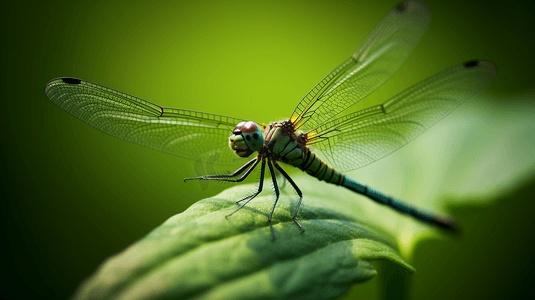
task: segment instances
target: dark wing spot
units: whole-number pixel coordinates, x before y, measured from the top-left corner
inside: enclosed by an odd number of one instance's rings
[[[407,6],[408,5],[404,2],[401,3],[400,3],[396,6],[396,10],[399,12],[402,12],[406,10]]]
[[[81,80],[80,79],[72,78],[61,78],[61,79],[64,83],[71,84],[80,84],[81,82]]]
[[[259,137],[260,136],[256,133],[255,134],[254,132],[253,137],[256,141]]]
[[[465,69],[466,68],[474,67],[479,65],[479,61],[475,60],[473,61],[465,62],[464,65]]]
[[[251,136],[250,135],[246,135],[246,138],[249,142],[251,140]]]

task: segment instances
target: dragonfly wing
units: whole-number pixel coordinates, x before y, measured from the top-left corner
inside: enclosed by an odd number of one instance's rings
[[[401,66],[413,50],[427,27],[429,21],[430,13],[426,5],[415,1],[405,1],[390,11],[376,26],[364,40],[353,55],[336,68],[321,81],[299,102],[290,119],[295,128],[307,132],[315,129],[332,118],[336,115],[362,99],[375,90],[390,78]]]
[[[308,144],[316,147],[326,156],[329,162],[343,171],[353,170],[371,163],[390,154],[409,142],[472,97],[484,90],[496,75],[496,68],[494,64],[484,61],[472,61],[451,68],[441,72],[413,86],[380,105],[374,106],[336,119],[324,124],[316,130],[308,134]]]
[[[49,99],[64,110],[90,125],[110,135],[141,145],[175,155],[202,162],[225,165],[239,162],[239,157],[228,148],[228,138],[235,125],[245,120],[225,116],[174,108],[162,107],[152,103],[116,90],[86,81],[72,78],[58,78],[52,80],[46,85],[45,92]]]

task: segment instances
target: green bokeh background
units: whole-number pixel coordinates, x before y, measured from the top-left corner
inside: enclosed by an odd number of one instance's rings
[[[197,175],[192,162],[128,143],[106,135],[72,117],[48,101],[43,91],[46,81],[59,76],[73,76],[111,87],[162,105],[209,112],[267,122],[288,117],[300,98],[335,66],[351,54],[371,29],[398,1],[358,1],[145,1],[18,2],[4,5],[1,18],[4,44],[2,89],[4,113],[2,120],[2,203],[3,255],[1,272],[0,295],[8,299],[51,298],[56,299],[70,297],[77,286],[107,257],[123,249],[171,216],[184,210],[194,202],[220,192],[225,186],[211,184],[206,189],[197,184],[183,184],[182,178]],[[471,228],[464,237],[453,241],[426,242],[416,252],[413,263],[417,270],[412,279],[412,296],[419,299],[440,298],[497,298],[533,294],[531,270],[534,264],[531,242],[535,225],[531,218],[533,181],[524,184],[526,193],[515,194],[490,207],[459,212],[459,217]],[[534,73],[535,7],[530,1],[434,1],[426,1],[432,13],[430,26],[416,50],[399,72],[370,101],[382,101],[414,83],[450,66],[474,58],[490,60],[498,65],[499,75],[486,92],[504,98],[535,93]],[[375,298],[375,279],[352,290],[351,296]]]

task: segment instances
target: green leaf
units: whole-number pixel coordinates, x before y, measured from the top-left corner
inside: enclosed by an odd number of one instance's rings
[[[375,260],[386,260],[401,266],[413,273],[413,268],[403,261],[393,246],[393,237],[357,220],[354,216],[335,204],[337,199],[324,199],[316,196],[310,185],[304,189],[306,197],[299,213],[299,219],[305,230],[302,234],[291,218],[298,200],[290,188],[283,189],[288,195],[281,195],[273,220],[276,239],[272,240],[267,218],[273,205],[274,197],[269,190],[262,194],[237,213],[227,218],[228,214],[237,208],[235,201],[256,187],[252,185],[242,185],[227,190],[215,197],[197,202],[184,212],[171,218],[149,234],[120,253],[110,258],[81,286],[75,298],[82,299],[110,298],[119,299],[199,298],[206,299],[272,299],[276,298],[293,299],[329,299],[346,293],[351,284],[368,280],[377,273],[369,262]],[[309,180],[298,176],[299,181]]]

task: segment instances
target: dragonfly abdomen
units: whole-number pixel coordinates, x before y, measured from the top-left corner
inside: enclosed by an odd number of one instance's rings
[[[420,220],[448,229],[456,229],[456,224],[452,218],[426,212],[418,209],[386,195],[355,180],[348,176],[344,176],[343,184],[341,185],[353,191],[366,196],[375,201],[389,206],[399,212],[408,214]]]
[[[307,148],[303,156],[302,162],[300,165],[296,166],[310,175],[315,177],[321,180],[338,185],[341,185],[344,181],[345,176],[338,171],[331,167],[326,163],[319,158],[315,153],[311,151]]]

